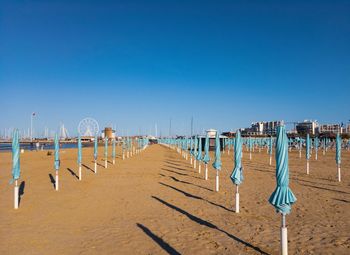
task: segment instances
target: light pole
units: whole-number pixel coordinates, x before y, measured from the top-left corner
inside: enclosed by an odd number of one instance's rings
[[[33,139],[33,117],[34,117],[36,113],[34,111],[31,115],[31,124],[30,137],[30,141],[34,140]]]

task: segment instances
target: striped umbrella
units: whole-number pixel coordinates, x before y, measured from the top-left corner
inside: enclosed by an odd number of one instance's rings
[[[281,240],[282,255],[287,255],[288,253],[287,230],[285,222],[285,216],[290,213],[291,209],[291,205],[296,201],[296,198],[292,192],[289,187],[289,177],[288,154],[288,139],[286,133],[285,126],[279,126],[277,129],[276,152],[276,178],[277,186],[268,201],[276,208],[276,211],[282,214]]]

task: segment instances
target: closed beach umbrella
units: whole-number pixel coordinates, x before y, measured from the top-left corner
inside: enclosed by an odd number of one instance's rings
[[[108,152],[108,139],[106,136],[105,139],[104,151],[105,163],[105,168],[107,168],[107,164]]]
[[[55,156],[54,163],[55,171],[56,175],[55,180],[55,187],[56,191],[58,190],[59,186],[58,172],[60,165],[59,145],[59,143],[58,134],[55,134],[54,145],[55,152],[54,155]]]
[[[232,173],[230,177],[233,182],[236,186],[236,208],[235,212],[239,214],[239,186],[243,181],[243,169],[241,160],[242,158],[242,142],[241,137],[239,129],[236,133],[235,142],[234,153],[235,153],[234,157],[235,161],[235,165]]]
[[[272,136],[270,136],[269,145],[269,163],[270,167],[272,163],[272,157],[273,145],[273,141]]]
[[[341,172],[340,168],[341,162],[341,147],[342,141],[340,136],[339,133],[338,133],[336,137],[336,162],[338,169],[338,180],[340,183],[341,179]]]
[[[315,137],[314,141],[315,155],[315,160],[318,160],[318,154],[319,142],[319,138],[317,137]]]
[[[81,171],[82,155],[82,147],[81,138],[79,134],[78,139],[78,160],[77,160],[79,168],[79,180],[81,180],[81,173],[82,175]]]
[[[19,193],[18,180],[20,177],[20,150],[19,137],[19,133],[18,129],[15,129],[13,133],[12,140],[12,178],[11,183],[15,182],[14,193],[14,208],[18,210],[19,200]]]
[[[97,173],[97,165],[98,149],[98,139],[97,135],[95,135],[94,142],[94,172]]]
[[[289,214],[291,210],[291,206],[296,200],[296,198],[292,192],[289,187],[289,177],[288,154],[288,140],[286,134],[285,126],[279,126],[277,129],[276,152],[276,180],[277,184],[276,188],[269,199],[270,204],[272,204],[276,209],[276,211],[282,214],[281,240],[282,255],[288,255],[288,250],[287,231],[285,218],[286,214]]]
[[[309,134],[307,134],[306,141],[306,157],[307,163],[307,167],[306,171],[308,175],[309,173],[309,167],[310,151],[310,138]]]
[[[198,139],[198,147],[197,158],[196,158],[198,162],[199,167],[199,171],[197,172],[201,173],[201,169],[202,153],[202,140],[199,136]]]
[[[115,164],[116,152],[116,140],[115,137],[112,141],[112,151],[113,165]]]
[[[204,151],[205,149],[205,154],[203,158],[203,162],[205,163],[205,180],[209,179],[208,178],[208,164],[210,160],[209,151],[209,136],[207,132],[205,140],[205,144]]]
[[[191,136],[190,141],[190,163],[192,166],[193,156],[193,139]]]
[[[194,141],[194,150],[193,154],[194,158],[194,168],[196,168],[196,163],[197,159],[196,159],[198,152],[198,141],[197,136],[195,136]]]
[[[219,191],[219,172],[221,169],[222,164],[221,159],[220,142],[219,133],[217,130],[216,134],[215,143],[215,159],[212,165],[216,170],[216,191]]]

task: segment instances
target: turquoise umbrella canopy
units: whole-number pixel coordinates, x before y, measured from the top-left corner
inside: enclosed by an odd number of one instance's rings
[[[59,135],[55,134],[54,144],[55,154],[54,152],[55,159],[54,164],[55,170],[59,170],[60,164],[59,148],[59,141],[58,136]]]
[[[116,156],[116,140],[114,137],[112,144],[112,157],[115,158]]]
[[[199,136],[198,138],[199,142],[198,143],[198,149],[197,158],[195,158],[199,161],[201,161],[203,157],[202,156],[202,140]]]
[[[81,165],[82,159],[82,147],[81,138],[79,134],[78,141],[78,161],[77,159],[79,165],[80,163]]]
[[[97,160],[98,154],[98,139],[97,135],[95,135],[94,142],[94,159]]]
[[[273,147],[273,140],[272,136],[270,136],[269,143],[269,155],[272,155]]]
[[[339,133],[338,133],[336,137],[336,155],[335,160],[336,158],[336,164],[339,165],[341,164],[341,147],[342,141],[340,136]]]
[[[292,192],[289,187],[289,177],[288,154],[288,139],[286,133],[285,126],[279,126],[277,129],[276,152],[276,176],[277,186],[268,201],[275,207],[277,211],[283,214],[289,214],[291,209],[291,205],[296,201],[296,198]]]
[[[15,129],[13,133],[12,140],[12,178],[11,183],[15,180],[19,179],[20,175],[20,150],[19,137],[19,133],[18,129]]]
[[[107,158],[108,154],[108,139],[106,136],[105,139],[104,154],[105,158]]]
[[[221,170],[222,162],[221,163],[221,159],[220,142],[219,133],[217,130],[216,134],[215,143],[215,159],[212,165],[216,170]]]
[[[243,170],[241,161],[242,155],[242,142],[241,137],[239,129],[236,133],[234,150],[235,152],[235,157],[234,155],[235,160],[235,164],[234,169],[230,177],[234,184],[236,185],[240,185],[243,181]]]
[[[310,142],[310,138],[309,134],[307,134],[306,141],[306,158],[307,160],[310,159],[310,146],[311,148]]]
[[[205,148],[204,146],[205,154],[203,160],[203,162],[207,164],[210,160],[209,151],[209,136],[210,135],[206,134],[205,143]]]
[[[193,154],[196,159],[197,155],[198,151],[197,152],[198,148],[198,141],[197,136],[195,136],[194,141],[194,149]]]

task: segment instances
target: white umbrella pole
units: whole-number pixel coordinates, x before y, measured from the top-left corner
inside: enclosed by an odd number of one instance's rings
[[[198,170],[200,175],[201,171],[201,162],[199,160],[198,164],[199,166],[198,165],[199,168]]]
[[[307,162],[306,173],[309,174],[309,160],[307,160]]]
[[[122,154],[122,160],[126,159],[125,158],[124,151]]]
[[[285,216],[285,214],[282,214],[282,219],[281,236],[281,254],[284,255],[288,255],[288,245],[287,230]]]
[[[95,159],[94,166],[94,172],[96,175],[97,171],[97,163]]]
[[[299,158],[301,158],[301,147],[299,150]]]
[[[55,188],[57,192],[59,188],[59,180],[58,175],[58,171],[56,170],[55,184]]]
[[[19,201],[19,192],[18,181],[16,178],[15,182],[14,193],[14,209],[18,209]]]
[[[236,185],[236,193],[235,208],[235,212],[238,213],[239,213],[239,187],[240,186]]]
[[[81,174],[82,176],[81,165],[79,162],[79,180],[80,182],[82,177]]]
[[[208,180],[208,166],[206,162],[205,167],[205,180]]]
[[[216,173],[216,190],[218,193],[219,189],[219,170],[217,170]]]
[[[338,181],[341,182],[341,171],[340,164],[338,164]]]
[[[115,159],[113,157],[113,165],[115,165]]]
[[[270,154],[269,160],[269,164],[271,167],[272,163],[272,156]]]
[[[252,154],[250,150],[249,158],[251,161],[252,158]]]
[[[196,161],[198,160],[194,159],[194,168],[196,168]]]
[[[105,158],[105,168],[107,168],[107,158]]]
[[[316,150],[315,155],[315,160],[318,160],[318,152]]]
[[[192,155],[191,155],[190,159],[190,163],[192,166],[192,162],[193,160],[192,159]]]

